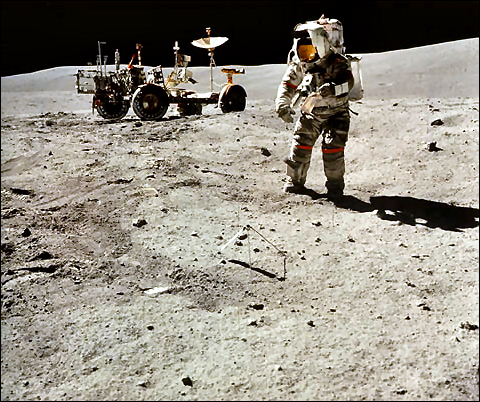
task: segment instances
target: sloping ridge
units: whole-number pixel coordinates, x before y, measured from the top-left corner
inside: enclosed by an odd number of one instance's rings
[[[479,97],[479,38],[469,39],[414,48],[374,54],[367,54],[362,56],[362,75],[366,97],[385,98],[408,97],[414,96],[423,97]]]
[[[479,38],[468,39],[408,49],[368,54],[361,54],[362,60],[361,64],[365,98],[433,97],[479,97]],[[17,75],[1,78],[2,92],[65,91],[75,91],[75,74],[78,69],[96,67],[66,66],[48,69],[26,74]],[[243,75],[236,75],[234,81],[245,87],[249,99],[274,99],[286,67],[283,63],[257,66],[243,66],[247,72]],[[188,87],[199,92],[209,91],[209,67],[190,67],[198,83]],[[215,71],[214,80],[216,84],[215,91],[225,82],[225,78],[219,71]],[[172,70],[166,67],[165,74]]]

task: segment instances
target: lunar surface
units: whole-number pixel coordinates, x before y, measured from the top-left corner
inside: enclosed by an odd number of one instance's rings
[[[308,194],[284,194],[285,170],[283,159],[289,152],[294,125],[283,122],[274,112],[274,98],[287,65],[238,66],[246,71],[233,79],[247,91],[247,105],[243,112],[224,113],[215,105],[205,105],[201,115],[181,116],[173,104],[159,121],[141,121],[132,110],[121,120],[109,121],[92,112],[92,96],[76,94],[74,73],[85,66],[64,66],[1,79],[1,400],[478,400],[479,396],[479,171],[479,39],[471,39],[361,56],[364,99],[351,103],[351,126],[346,150],[345,197],[335,202],[326,199],[320,145],[315,146],[307,182]],[[194,90],[209,91],[209,67],[193,67]],[[217,91],[226,81],[218,66],[213,73]]]

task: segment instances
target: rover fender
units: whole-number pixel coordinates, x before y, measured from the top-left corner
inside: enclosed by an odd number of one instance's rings
[[[225,113],[243,111],[246,106],[246,100],[247,94],[245,90],[241,85],[235,84],[226,84],[222,89],[219,96],[219,100],[218,104],[224,114]]]

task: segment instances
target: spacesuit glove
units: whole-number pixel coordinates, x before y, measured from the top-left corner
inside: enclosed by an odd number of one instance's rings
[[[292,123],[294,121],[293,116],[295,113],[295,111],[290,107],[288,106],[283,108],[278,111],[278,116],[288,123]]]
[[[330,83],[324,83],[319,89],[319,91],[322,97],[325,97],[336,94],[335,93],[335,89],[334,84]]]

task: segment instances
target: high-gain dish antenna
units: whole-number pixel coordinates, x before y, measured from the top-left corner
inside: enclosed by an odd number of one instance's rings
[[[211,32],[211,28],[206,28],[207,37],[195,40],[191,42],[194,46],[208,50],[208,54],[210,57],[210,91],[213,92],[213,67],[216,66],[215,62],[213,57],[215,48],[225,43],[229,39],[226,37],[210,37]]]

